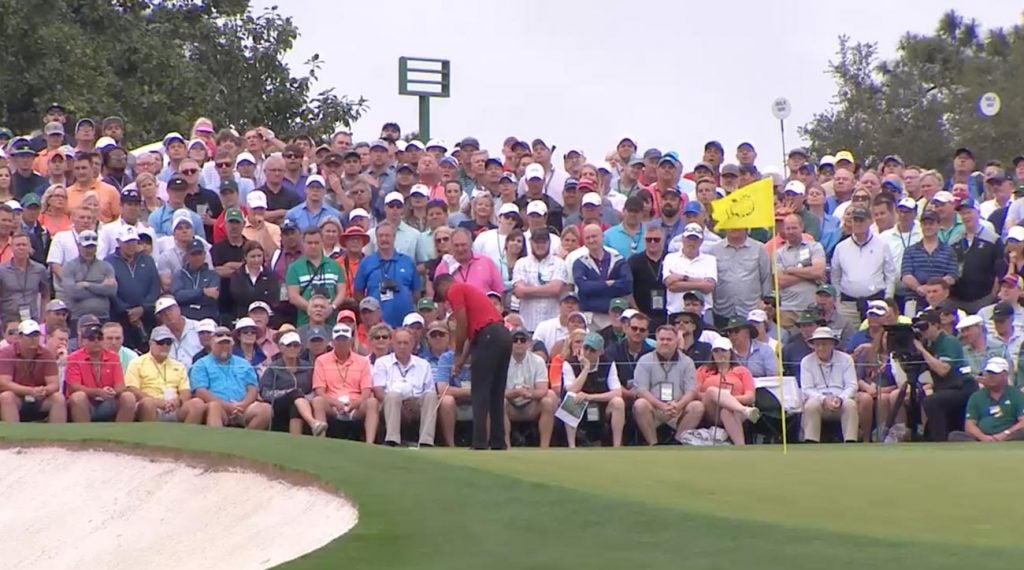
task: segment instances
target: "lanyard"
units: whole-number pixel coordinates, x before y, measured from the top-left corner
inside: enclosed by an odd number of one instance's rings
[[[470,271],[475,259],[471,259],[469,263],[457,269],[456,268],[456,272],[461,279],[463,283],[467,283],[469,278]]]

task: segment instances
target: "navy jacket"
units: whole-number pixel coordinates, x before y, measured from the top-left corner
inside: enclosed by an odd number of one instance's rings
[[[219,290],[221,281],[218,274],[204,263],[198,270],[190,270],[187,265],[178,270],[172,277],[171,291],[179,305],[185,317],[196,321],[206,318],[217,320],[219,316],[218,299],[207,296],[202,289],[213,287]]]
[[[611,299],[618,297],[627,297],[632,293],[633,283],[632,273],[626,260],[618,253],[605,250],[608,267],[607,275],[602,277],[597,265],[588,253],[574,262],[572,269],[573,278],[578,290],[580,310],[602,313],[607,313]],[[608,285],[605,281],[613,281],[612,286]]]
[[[155,260],[150,255],[143,253],[138,253],[135,258],[134,266],[130,267],[126,261],[115,251],[105,259],[113,268],[117,284],[116,296],[112,300],[112,313],[115,317],[124,315],[128,309],[141,306],[146,312],[151,312],[160,293],[161,283]]]

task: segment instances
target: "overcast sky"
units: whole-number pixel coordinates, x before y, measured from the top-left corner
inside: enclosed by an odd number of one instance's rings
[[[522,0],[506,3],[431,0],[384,2],[330,2],[322,0],[290,0],[279,3],[281,12],[292,17],[302,34],[287,62],[296,69],[314,52],[325,59],[320,86],[369,99],[370,110],[354,127],[357,141],[376,138],[384,121],[397,121],[405,132],[417,129],[417,98],[397,95],[398,57],[405,56],[451,59],[451,98],[431,100],[432,136],[453,143],[465,135],[477,136],[484,147],[498,153],[503,137],[542,138],[558,147],[557,155],[573,147],[581,148],[592,162],[599,162],[623,135],[634,136],[641,149],[677,150],[687,168],[699,160],[704,142],[714,138],[724,143],[728,162],[737,144],[748,139],[758,148],[761,165],[780,164],[782,148],[779,124],[770,113],[771,102],[782,95],[792,102],[792,115],[786,122],[786,148],[798,146],[797,128],[830,104],[835,82],[824,72],[843,32],[856,41],[877,41],[883,56],[892,56],[904,31],[933,32],[942,13],[951,7],[966,17],[975,17],[984,27],[1009,26],[1021,20],[1021,3],[1008,0],[919,0],[840,2],[725,0],[706,2],[651,0],[642,3],[572,0]],[[254,1],[256,11],[276,2]]]

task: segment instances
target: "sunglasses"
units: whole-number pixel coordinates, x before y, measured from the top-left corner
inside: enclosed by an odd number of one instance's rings
[[[19,334],[17,333],[19,332],[17,328],[13,328],[15,329],[10,329],[6,330],[6,335],[11,336]]]
[[[648,237],[644,240],[648,243],[658,243],[662,242],[662,238],[658,237]]]
[[[90,333],[83,335],[83,339],[87,341],[97,341],[102,340],[102,333]]]
[[[162,339],[164,340],[154,341],[154,343],[160,346],[170,346],[174,343],[172,339]]]
[[[228,168],[233,167],[233,164],[230,162],[218,162],[214,165],[218,168]]]
[[[520,344],[527,343],[529,342],[529,338],[524,336],[518,336],[513,339],[513,343]]]
[[[436,244],[437,243],[446,243],[450,241],[450,237],[439,237],[435,239]]]
[[[377,335],[372,338],[375,340],[388,340],[390,339],[390,335]]]
[[[404,205],[400,203],[390,203],[386,204],[386,207],[392,209],[400,209],[404,207]]]
[[[197,169],[187,169],[179,171],[181,174],[186,176],[198,174],[199,170]]]
[[[283,157],[287,159],[292,159],[301,158],[301,155],[293,153],[288,153],[290,154],[284,154]]]
[[[440,331],[434,331],[429,334],[429,338],[439,338],[446,337],[447,333]]]
[[[297,342],[294,342],[284,345],[285,347],[290,348],[298,348],[302,345],[301,344]]]
[[[256,334],[256,329],[247,327],[240,330],[240,334]]]
[[[628,327],[634,332],[647,332],[647,327],[633,326]]]

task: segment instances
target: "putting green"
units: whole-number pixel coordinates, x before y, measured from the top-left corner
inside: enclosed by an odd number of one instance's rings
[[[1024,445],[794,447],[785,458],[777,448],[720,449],[528,450],[494,453],[436,449],[414,451],[367,446],[357,443],[187,426],[146,424],[120,425],[0,426],[0,437],[10,440],[91,440],[229,454],[309,472],[345,493],[359,507],[360,523],[338,540],[285,566],[289,568],[495,569],[668,568],[928,568],[1016,568],[1024,550],[1016,538],[1024,521],[1013,499],[1024,458]]]

